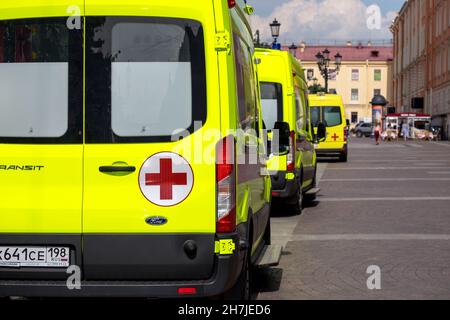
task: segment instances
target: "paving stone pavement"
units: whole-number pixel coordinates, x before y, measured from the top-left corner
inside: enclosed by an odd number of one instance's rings
[[[450,299],[450,143],[397,142],[375,146],[372,140],[352,138],[349,162],[344,164],[334,161],[319,163],[321,192],[316,202],[306,208],[301,216],[293,216],[284,208],[279,208],[272,220],[273,242],[285,246],[280,266],[260,272],[256,278],[259,299]],[[381,271],[381,290],[368,290],[368,266],[378,266]]]

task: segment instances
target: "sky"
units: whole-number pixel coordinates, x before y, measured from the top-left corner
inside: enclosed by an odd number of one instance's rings
[[[279,42],[288,43],[304,41],[308,42],[325,41],[345,41],[388,40],[392,38],[389,27],[405,1],[401,0],[247,0],[247,2],[255,8],[255,14],[251,18],[252,30],[260,30],[262,41],[270,41],[271,37],[269,24],[276,18],[282,24]],[[381,9],[380,28],[368,27],[367,21],[375,16],[367,13],[367,9],[374,4]]]

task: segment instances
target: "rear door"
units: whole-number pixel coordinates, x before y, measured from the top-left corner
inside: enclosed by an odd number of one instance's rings
[[[47,246],[60,245],[71,250],[72,264],[78,263],[76,253],[81,254],[81,240],[83,144],[82,116],[83,112],[82,41],[82,29],[67,28],[67,18],[22,18],[16,15],[13,20],[0,20],[0,259],[3,266],[0,270],[0,278],[15,278],[19,272],[24,279],[24,273],[33,278],[47,277],[46,270],[55,278],[55,265],[49,266],[49,260],[42,255]],[[17,267],[25,265],[25,269],[7,269],[12,261],[7,252],[15,252]],[[61,9],[52,7],[54,15],[67,15],[65,7]],[[25,13],[34,16],[29,8],[16,8],[17,15]],[[42,7],[38,15],[49,11]]]
[[[83,226],[84,238],[84,271],[87,279],[135,279],[146,280],[205,279],[210,276],[214,265],[215,217],[215,146],[219,138],[203,143],[202,138],[205,131],[218,126],[219,120],[211,113],[206,123],[207,105],[204,28],[200,22],[192,19],[104,16],[89,16],[97,12],[91,0],[87,2],[86,39],[86,140],[85,153]],[[183,246],[190,239],[199,246],[195,258],[187,256]],[[204,160],[205,148],[211,158]]]

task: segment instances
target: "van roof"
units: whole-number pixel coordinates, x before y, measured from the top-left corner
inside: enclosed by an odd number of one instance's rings
[[[318,103],[320,105],[332,104],[336,104],[342,106],[343,106],[343,100],[341,96],[337,94],[310,94],[309,96],[309,100],[314,103]]]
[[[256,48],[255,51],[257,55],[266,55],[274,57],[279,57],[285,60],[286,62],[299,77],[306,83],[305,72],[305,70],[299,61],[292,56],[289,52],[278,50],[262,48]]]

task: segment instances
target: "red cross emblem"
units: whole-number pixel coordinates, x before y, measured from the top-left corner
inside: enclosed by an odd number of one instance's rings
[[[151,202],[159,206],[173,206],[179,204],[187,198],[191,192],[193,187],[194,178],[192,169],[190,165],[184,158],[177,154],[169,152],[163,152],[154,155],[145,161],[139,173],[139,184],[142,194]]]
[[[334,134],[331,138],[336,142],[339,137],[335,132]]]
[[[173,186],[178,185],[187,186],[187,173],[173,173],[173,163],[172,159],[163,158],[165,159],[160,159],[160,173],[154,173],[146,174],[146,186],[160,186],[160,200],[173,200]]]

